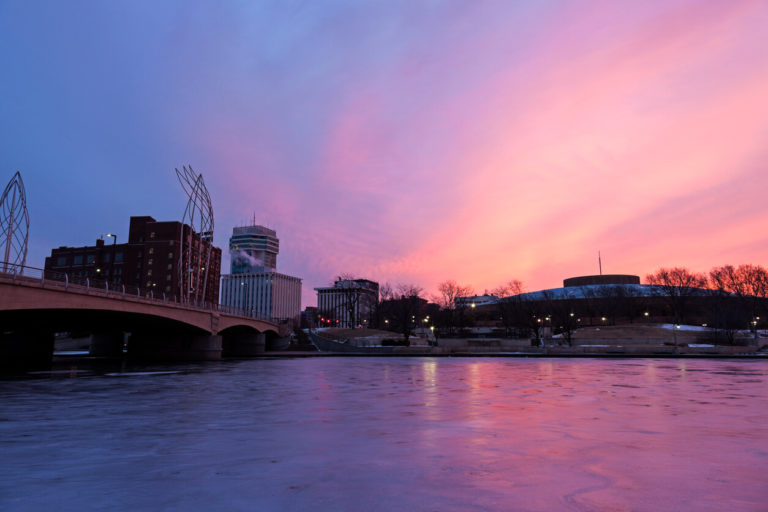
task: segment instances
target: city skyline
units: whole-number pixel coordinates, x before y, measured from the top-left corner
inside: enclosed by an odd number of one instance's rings
[[[181,220],[186,200],[172,170],[189,164],[206,178],[216,215],[215,245],[226,250],[230,230],[250,218],[280,233],[282,271],[304,279],[302,306],[315,304],[314,289],[345,273],[384,283],[416,283],[433,295],[439,282],[452,279],[481,293],[515,277],[531,290],[558,287],[564,278],[597,273],[597,251],[602,252],[604,273],[646,274],[662,266],[684,265],[701,272],[726,263],[765,263],[768,258],[768,207],[763,197],[768,181],[768,61],[763,57],[768,45],[768,6],[760,2],[651,2],[642,4],[534,2],[515,5],[402,2],[348,5],[344,2],[217,4],[37,3],[10,1],[0,5],[0,61],[5,71],[0,90],[0,180],[21,171],[26,187],[30,221],[28,265],[41,267],[53,247],[88,245],[100,234],[111,232],[126,240],[130,215]]]

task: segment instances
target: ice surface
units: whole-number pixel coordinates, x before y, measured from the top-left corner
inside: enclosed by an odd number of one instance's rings
[[[132,368],[124,379],[75,372],[0,381],[0,510],[170,510],[412,511],[517,510],[764,510],[768,501],[768,361],[437,358],[342,358],[262,360]]]

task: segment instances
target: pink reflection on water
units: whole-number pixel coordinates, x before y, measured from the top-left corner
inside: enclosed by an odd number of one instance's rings
[[[62,510],[105,509],[148,510],[435,511],[730,510],[749,511],[766,510],[768,458],[768,361],[443,358],[328,358],[220,362],[180,371],[137,372],[118,378],[103,376],[2,381],[0,389],[0,468],[10,468],[0,479],[0,510],[42,510],[54,503]]]
[[[425,372],[446,388],[437,396],[425,385],[425,422],[439,424],[419,440],[425,457],[441,460],[428,474],[428,484],[442,489],[447,502],[467,504],[467,492],[474,494],[473,505],[495,508],[506,504],[515,509],[622,510],[765,510],[768,495],[762,483],[768,464],[768,431],[766,427],[766,371],[763,363],[745,364],[704,361],[545,361],[524,363],[493,360],[449,364],[424,361]]]

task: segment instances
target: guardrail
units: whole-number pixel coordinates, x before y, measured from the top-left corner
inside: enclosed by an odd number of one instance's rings
[[[274,323],[279,323],[276,319],[269,318],[255,312],[211,302],[199,301],[162,292],[156,294],[154,288],[143,288],[135,286],[127,286],[121,283],[110,282],[110,280],[101,278],[73,277],[66,273],[9,263],[0,262],[0,280],[39,285],[46,288],[53,288],[80,293],[99,295],[117,299],[124,298],[145,302],[169,304],[205,311],[215,311],[241,317],[257,319]]]

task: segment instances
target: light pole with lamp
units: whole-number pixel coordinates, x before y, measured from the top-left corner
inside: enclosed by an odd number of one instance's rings
[[[112,254],[110,262],[109,277],[114,280],[115,276],[114,275],[114,266],[116,254],[116,250],[117,234],[108,233],[104,236],[113,238],[112,250]]]

